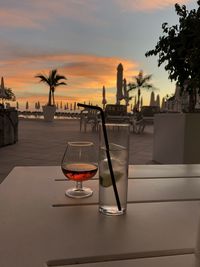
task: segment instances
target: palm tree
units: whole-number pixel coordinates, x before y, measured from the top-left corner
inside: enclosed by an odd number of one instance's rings
[[[2,102],[3,104],[5,100],[11,101],[15,101],[16,99],[16,97],[11,88],[7,88],[5,87],[3,88],[4,90],[4,94],[0,96],[1,100],[2,98]]]
[[[54,96],[55,88],[61,85],[68,85],[64,82],[60,80],[67,80],[67,78],[65,76],[57,74],[57,69],[56,69],[49,71],[49,75],[45,75],[41,74],[36,75],[35,78],[39,78],[40,80],[40,82],[42,82],[48,85],[49,87],[49,93],[48,104],[46,104],[52,106],[52,101],[54,106],[55,105],[55,101]]]
[[[152,75],[143,75],[143,71],[141,70],[138,75],[133,77],[135,81],[128,84],[129,89],[127,90],[129,91],[137,89],[137,93],[138,97],[137,102],[137,108],[139,111],[140,105],[140,101],[141,89],[155,89],[152,84],[149,83],[149,82],[152,77]]]

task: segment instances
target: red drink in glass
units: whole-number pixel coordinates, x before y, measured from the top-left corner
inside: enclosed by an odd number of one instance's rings
[[[89,163],[72,163],[70,164],[66,164],[66,166],[62,166],[62,169],[63,173],[68,179],[76,181],[83,181],[91,179],[96,173],[98,168],[97,167],[96,165]]]

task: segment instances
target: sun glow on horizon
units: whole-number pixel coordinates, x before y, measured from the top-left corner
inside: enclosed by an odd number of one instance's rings
[[[58,101],[80,101],[82,102],[90,100],[98,104],[100,104],[102,100],[102,87],[105,86],[106,90],[107,98],[109,102],[114,102],[116,93],[116,69],[120,61],[124,67],[124,77],[131,79],[131,77],[137,74],[137,63],[126,59],[114,57],[105,57],[87,54],[64,53],[62,54],[49,54],[20,57],[13,58],[4,62],[0,66],[0,71],[2,72],[6,70],[6,76],[4,76],[5,86],[12,88],[16,95],[18,102],[24,102],[28,101],[33,104],[39,99],[44,105],[47,101],[49,88],[44,84],[39,82],[34,76],[39,73],[48,74],[51,66],[58,69],[58,73],[67,77],[67,86],[57,86],[55,96]],[[45,61],[45,66],[44,70],[40,68],[40,64]]]
[[[169,7],[173,7],[175,0],[140,0],[126,0],[122,1],[118,0],[83,0],[60,0],[56,1],[48,0],[37,0],[29,2],[25,0],[13,1],[2,0],[0,14],[1,39],[0,48],[0,76],[4,77],[6,87],[11,88],[16,95],[18,102],[22,105],[28,100],[32,106],[39,99],[42,104],[46,104],[48,99],[48,88],[33,77],[39,73],[47,73],[54,68],[58,69],[58,73],[67,76],[67,86],[58,87],[55,94],[57,101],[86,102],[90,100],[96,104],[101,105],[102,99],[102,86],[106,87],[106,98],[109,103],[116,103],[116,69],[119,63],[123,63],[124,71],[124,77],[128,82],[132,81],[132,77],[138,74],[141,69],[148,74],[153,74],[152,83],[163,91],[158,93],[163,96],[174,89],[167,79],[167,73],[163,71],[158,72],[154,62],[143,57],[147,49],[153,47],[155,37],[159,32],[158,27],[165,17],[167,22],[173,17]],[[143,92],[145,104],[149,102],[149,92]],[[192,0],[179,0],[180,4],[191,4]]]

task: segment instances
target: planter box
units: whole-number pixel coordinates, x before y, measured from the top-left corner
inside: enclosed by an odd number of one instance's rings
[[[10,145],[16,143],[18,140],[18,113],[16,110],[8,109],[4,109],[0,110],[0,148],[1,146]]]
[[[45,105],[47,106],[42,106],[43,110],[44,120],[48,122],[52,122],[54,120],[54,116],[56,111],[56,106],[51,106]]]
[[[178,113],[174,114],[156,114],[154,118],[154,135],[153,156],[153,160],[159,163],[166,164],[195,164],[200,163],[200,114],[196,113],[185,114],[183,113]]]

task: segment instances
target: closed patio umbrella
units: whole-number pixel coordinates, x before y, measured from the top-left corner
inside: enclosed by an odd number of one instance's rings
[[[4,88],[4,79],[5,78],[1,77],[1,88]]]
[[[165,107],[166,103],[165,102],[165,98],[163,97],[162,99],[161,110],[165,110]]]
[[[38,100],[37,107],[39,111],[40,108],[40,102]]]
[[[155,95],[153,91],[151,92],[150,101],[150,106],[155,106]]]
[[[1,81],[0,90],[0,98],[4,99],[5,98],[7,97],[4,85],[4,81],[3,77],[1,77]]]
[[[160,95],[158,94],[156,98],[156,106],[160,107]]]
[[[124,97],[122,92],[123,84],[123,65],[120,63],[117,68],[117,89],[116,100],[116,104],[120,104],[120,102]]]
[[[26,105],[26,110],[30,109],[29,108],[29,104],[27,100]]]
[[[105,110],[105,106],[107,102],[105,95],[105,86],[103,86],[102,91],[102,98],[103,110]]]

